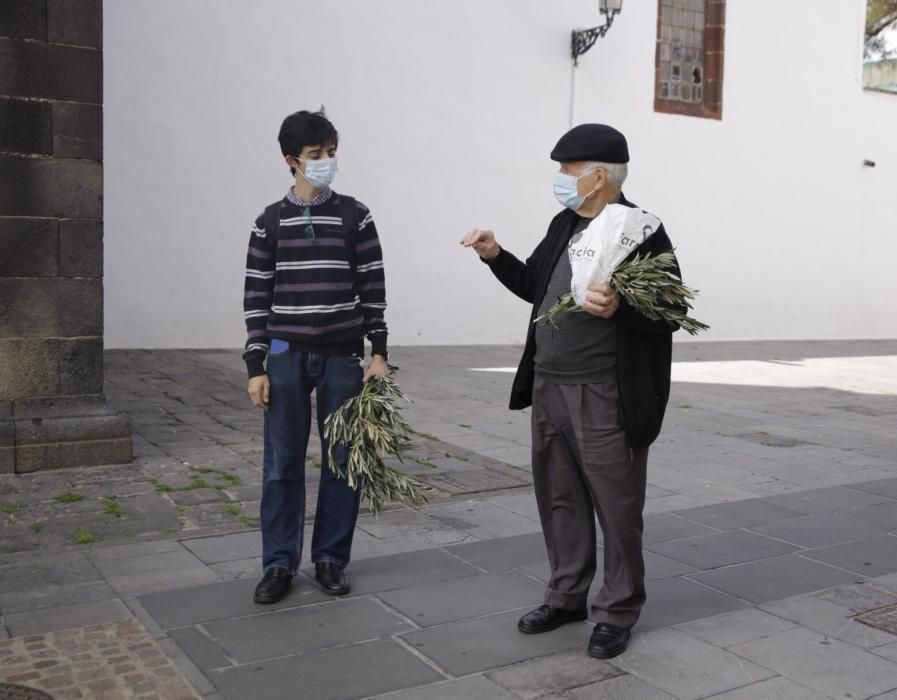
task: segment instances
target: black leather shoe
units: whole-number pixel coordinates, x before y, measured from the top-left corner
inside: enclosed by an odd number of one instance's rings
[[[518,623],[518,631],[529,634],[536,634],[551,631],[565,624],[586,619],[587,613],[585,609],[576,611],[565,610],[545,604],[523,616]]]
[[[342,568],[330,562],[315,563],[315,578],[323,591],[332,595],[347,595],[350,591],[350,586],[347,578]]]
[[[625,651],[630,637],[630,630],[622,628],[606,623],[597,623],[591,635],[587,650],[588,655],[595,658],[606,659],[617,656]]]
[[[262,604],[270,604],[275,603],[283,599],[289,590],[293,576],[288,573],[286,569],[279,567],[275,567],[265,572],[264,576],[256,587],[254,594],[254,602]]]

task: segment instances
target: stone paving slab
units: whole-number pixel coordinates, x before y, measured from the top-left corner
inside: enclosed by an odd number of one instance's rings
[[[750,662],[732,653],[677,630],[656,630],[636,637],[632,641],[625,655],[612,660],[613,665],[679,698],[696,700],[770,678],[776,674],[767,668]]]
[[[817,692],[788,679],[779,677],[769,679],[727,692],[712,696],[713,700],[823,700],[826,696],[822,695]]]
[[[897,665],[874,655],[865,653],[856,647],[806,629],[798,628],[779,633],[731,648],[735,653],[776,672],[780,675],[829,697],[868,698],[897,688]]]
[[[117,599],[94,602],[9,614],[5,615],[4,622],[10,634],[15,637],[43,634],[70,628],[102,624],[131,618],[130,610]]]
[[[409,623],[369,598],[336,601],[274,611],[270,613],[205,623],[202,628],[238,663],[246,663],[369,640],[400,633],[413,628]]]
[[[543,562],[547,557],[544,538],[541,532],[449,546],[445,547],[447,551],[476,567],[486,571],[500,571]]]
[[[430,549],[394,555],[390,555],[367,560],[352,569],[352,596],[375,593],[427,583],[433,583],[477,574],[479,570],[439,549]],[[312,570],[305,572],[313,577]]]
[[[880,535],[864,539],[806,551],[804,556],[854,572],[863,577],[873,577],[897,570],[897,537],[890,535]]]
[[[589,657],[580,650],[573,650],[526,661],[487,672],[486,676],[504,688],[511,690],[516,697],[526,700],[555,696],[576,688],[621,675],[622,671],[610,663]]]
[[[544,592],[544,585],[516,572],[486,574],[380,593],[377,597],[390,607],[395,609],[421,627],[425,627],[530,606],[540,600]]]
[[[766,558],[795,551],[797,547],[768,537],[741,530],[732,530],[648,545],[648,550],[698,569],[709,569]],[[726,512],[721,507],[718,513]]]
[[[482,676],[471,676],[471,677],[453,680],[386,695],[378,695],[377,700],[517,700],[520,696],[511,693]]]
[[[331,700],[350,700],[433,683],[446,678],[393,640],[376,640],[370,642],[314,652],[298,657],[291,657],[236,667],[212,673],[210,678],[225,699],[232,700],[281,700],[295,696],[297,688],[301,688],[308,698],[327,698]]]
[[[149,614],[166,630],[195,624],[245,616],[328,601],[332,598],[315,587],[304,577],[296,577],[289,593],[281,602],[268,605],[260,605],[253,602],[252,595],[258,580],[257,576],[253,578],[150,594],[138,597],[141,603]]]
[[[771,635],[797,626],[795,623],[756,608],[748,608],[732,612],[696,620],[678,625],[675,628],[719,647],[725,648]]]
[[[517,621],[525,609],[456,622],[407,633],[401,636],[404,641],[454,676],[466,675],[577,647],[585,648],[591,628],[586,622],[568,624],[549,634],[533,635],[524,635],[518,632],[516,626]]]
[[[828,513],[877,504],[887,502],[888,498],[864,491],[858,484],[848,485],[802,491],[798,493],[784,494],[767,498],[769,502],[808,514]]]
[[[747,607],[747,603],[723,592],[717,591],[685,578],[668,578],[646,582],[647,600],[640,617],[634,629],[641,632],[723,613]]]
[[[752,527],[752,531],[792,543],[799,546],[809,548],[820,547],[871,537],[882,533],[883,529],[879,524],[851,516],[849,513],[821,513]]]
[[[785,555],[691,575],[692,579],[753,603],[762,603],[855,582],[858,575],[795,555]]]

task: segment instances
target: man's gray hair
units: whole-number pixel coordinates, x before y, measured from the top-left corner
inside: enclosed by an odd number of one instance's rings
[[[628,164],[624,163],[614,163],[592,162],[589,169],[599,168],[604,169],[607,173],[609,182],[615,186],[621,188],[628,174]]]

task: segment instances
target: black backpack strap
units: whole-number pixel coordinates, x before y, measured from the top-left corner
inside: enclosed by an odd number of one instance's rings
[[[340,194],[339,199],[340,215],[347,248],[347,253],[351,271],[355,274],[356,266],[356,251],[358,231],[359,226],[357,202],[354,198],[349,196]]]
[[[263,221],[266,237],[269,243],[270,248],[276,253],[279,233],[280,221],[280,210],[282,201],[278,201],[267,206],[264,211]]]

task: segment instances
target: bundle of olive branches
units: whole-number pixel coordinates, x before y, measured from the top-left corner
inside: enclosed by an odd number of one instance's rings
[[[675,267],[675,258],[672,250],[655,255],[635,256],[632,260],[623,262],[616,268],[611,277],[611,284],[633,309],[652,320],[663,320],[675,325],[693,335],[710,327],[688,315],[681,308],[690,309],[698,291],[685,286],[672,271]],[[555,304],[544,314],[535,319],[534,324],[543,321],[557,328],[556,318],[560,313],[584,311],[576,303],[571,292],[561,296]]]
[[[421,492],[422,485],[402,472],[385,464],[382,457],[392,455],[402,461],[402,453],[409,446],[411,429],[400,413],[398,401],[410,401],[394,381],[394,368],[385,376],[375,376],[367,382],[358,396],[347,401],[325,420],[325,436],[328,442],[328,461],[331,469],[354,489],[362,488],[362,497],[367,500],[371,511],[377,515],[388,501],[419,505],[427,501],[426,495]],[[344,466],[336,460],[336,448],[340,445],[348,446],[348,457]]]

